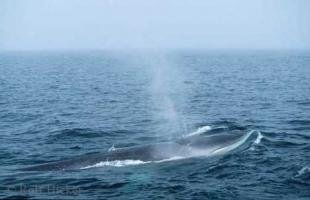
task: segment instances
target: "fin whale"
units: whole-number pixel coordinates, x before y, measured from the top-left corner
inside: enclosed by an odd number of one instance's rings
[[[188,158],[190,157],[207,156],[222,154],[237,148],[241,145],[252,135],[253,131],[246,133],[222,134],[201,135],[202,134],[185,137],[172,142],[167,142],[145,145],[123,148],[119,148],[106,152],[77,156],[69,159],[51,162],[28,167],[21,169],[24,171],[44,171],[67,170],[74,170],[83,168],[94,165],[98,163],[106,161],[127,160],[138,160],[146,162],[151,161],[159,161],[175,157]]]

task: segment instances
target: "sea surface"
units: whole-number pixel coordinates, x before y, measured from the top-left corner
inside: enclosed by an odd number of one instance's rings
[[[78,51],[38,52],[0,52],[0,198],[17,199],[226,199],[304,199],[310,199],[310,52],[299,51],[170,51]],[[203,156],[184,159],[172,159],[165,162],[153,162],[145,163],[138,161],[114,162],[104,161],[98,164],[77,170],[67,170],[40,172],[25,172],[19,169],[38,164],[125,147],[169,141],[199,132],[206,132],[218,129],[229,132],[235,130],[243,132],[255,131],[261,135],[251,142],[248,148],[213,157]]]

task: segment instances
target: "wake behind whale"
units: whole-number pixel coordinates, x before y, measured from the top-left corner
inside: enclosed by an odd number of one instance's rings
[[[44,171],[67,170],[71,170],[84,169],[94,167],[111,165],[114,166],[133,165],[154,162],[162,162],[170,160],[204,156],[213,156],[227,153],[232,151],[245,145],[250,138],[256,138],[256,141],[262,137],[258,131],[240,132],[242,131],[228,131],[225,129],[217,128],[221,131],[216,131],[216,129],[212,129],[208,126],[205,126],[190,134],[175,141],[166,142],[144,145],[122,148],[113,148],[106,152],[79,156],[64,160],[51,162],[34,166],[23,168],[24,171]]]

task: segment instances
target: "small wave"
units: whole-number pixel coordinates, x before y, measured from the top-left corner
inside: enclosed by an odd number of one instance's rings
[[[309,106],[310,106],[310,101],[305,101],[297,103],[298,105]]]
[[[85,169],[99,167],[111,166],[114,167],[121,167],[126,166],[139,165],[148,163],[150,162],[146,162],[139,160],[116,160],[112,161],[105,161],[97,163],[93,165],[87,166],[80,169]]]
[[[300,177],[306,174],[309,174],[310,172],[310,167],[306,166],[304,167],[298,171],[298,174],[294,177]]]
[[[107,132],[93,130],[88,128],[75,128],[73,129],[64,129],[51,134],[50,137],[54,138],[55,139],[69,139],[78,137],[83,138],[92,138],[101,137],[108,134]]]
[[[186,135],[185,137],[187,137],[195,135],[199,135],[206,132],[211,130],[212,129],[211,126],[206,125],[206,126],[201,127],[197,129],[197,130]]]
[[[298,146],[304,147],[303,146],[307,145],[307,143],[302,141],[295,140],[289,139],[284,140],[282,139],[273,139],[268,137],[268,138],[266,137],[267,140],[266,141],[267,145],[272,146],[279,148],[279,147],[290,148],[294,148]]]
[[[289,120],[288,122],[289,124],[304,125],[310,125],[310,120],[306,119],[297,119],[293,120]]]

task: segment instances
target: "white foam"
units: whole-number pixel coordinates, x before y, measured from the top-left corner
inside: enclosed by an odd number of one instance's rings
[[[118,167],[128,166],[144,164],[148,163],[150,162],[146,162],[139,160],[116,160],[112,161],[104,161],[97,163],[93,165],[87,166],[80,169],[85,169],[99,167],[103,167],[107,166]]]
[[[197,135],[204,133],[211,130],[212,129],[211,126],[204,126],[197,129],[197,130],[193,132],[186,135],[186,137],[190,136]]]
[[[253,132],[257,132],[257,137],[254,142],[253,144],[255,144],[249,148],[251,149],[249,150],[254,151],[255,149],[255,145],[257,145],[261,143],[262,138],[264,138],[264,136],[260,133],[262,132],[255,130],[250,131],[253,133]]]
[[[93,165],[87,166],[80,169],[84,169],[100,167],[110,166],[113,167],[122,167],[127,166],[138,165],[150,163],[159,163],[171,161],[178,160],[186,158],[187,157],[175,156],[170,158],[156,161],[150,161],[132,160],[120,160],[108,161],[104,161],[97,163]]]
[[[258,134],[258,135],[255,141],[253,142],[256,144],[260,144],[261,141],[264,136],[262,135],[260,131],[256,131]],[[255,131],[255,130],[253,131],[254,133]]]

